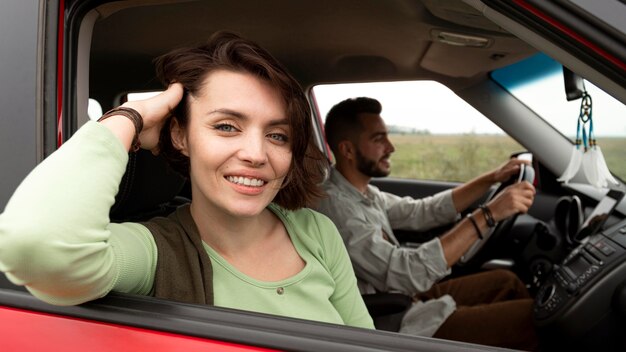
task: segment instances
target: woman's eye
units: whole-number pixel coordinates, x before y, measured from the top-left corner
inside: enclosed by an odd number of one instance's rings
[[[227,124],[217,124],[219,125],[215,125],[214,128],[219,131],[226,132],[236,132],[237,130],[233,125]]]
[[[288,136],[284,134],[280,133],[272,133],[267,136],[271,139],[280,142],[287,142],[288,140]]]

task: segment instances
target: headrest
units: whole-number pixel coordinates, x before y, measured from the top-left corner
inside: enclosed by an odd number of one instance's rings
[[[185,178],[169,167],[163,157],[154,155],[149,151],[141,149],[137,152],[130,153],[126,171],[122,179],[115,203],[111,209],[110,215],[111,221],[144,221],[156,216],[165,216],[176,207],[170,203],[180,203],[177,197],[185,184]]]

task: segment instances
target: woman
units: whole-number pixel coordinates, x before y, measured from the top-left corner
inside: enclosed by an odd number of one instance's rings
[[[129,102],[81,128],[65,145],[39,165],[18,188],[0,218],[0,268],[14,284],[24,285],[37,297],[54,304],[77,304],[104,296],[111,291],[145,294],[187,302],[202,303],[348,325],[372,328],[373,324],[361,299],[347,254],[335,227],[327,218],[303,207],[319,193],[316,186],[324,172],[324,160],[313,141],[307,101],[298,84],[273,57],[253,43],[228,33],[217,33],[206,45],[170,52],[157,60],[157,73],[169,89],[158,96],[138,102]],[[173,167],[190,178],[193,199],[190,205],[181,207],[167,218],[159,218],[143,223],[109,223],[108,214],[125,168],[129,151],[140,145],[146,149],[164,153]]]

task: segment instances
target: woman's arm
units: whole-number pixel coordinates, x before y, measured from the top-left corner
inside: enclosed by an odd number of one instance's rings
[[[34,169],[16,190],[0,217],[0,268],[14,284],[24,285],[35,295],[53,304],[75,304],[101,297],[113,289],[127,292],[148,293],[151,289],[156,261],[156,246],[148,230],[140,224],[111,224],[108,216],[128,161],[128,152],[135,134],[135,126],[126,116],[111,116],[101,123],[89,122],[59,149]],[[137,110],[143,117],[144,128],[141,134],[141,141],[147,149],[156,149],[160,128],[169,112],[182,98],[182,87],[177,83],[160,95],[143,101],[124,104]]]
[[[53,304],[75,304],[100,297],[109,292],[126,272],[123,251],[127,247],[115,245],[125,241],[133,248],[145,253],[152,251],[149,236],[137,225],[110,225],[108,215],[128,160],[127,152],[106,127],[94,122],[89,122],[58,150],[45,160],[32,171],[17,189],[0,216],[0,268],[14,284],[24,285],[35,295]],[[111,232],[135,236],[118,240]],[[146,263],[147,268],[153,264]]]
[[[367,310],[357,286],[357,282],[348,253],[337,229],[330,219],[319,213],[313,212],[319,231],[320,237],[320,241],[324,249],[326,260],[326,264],[335,282],[335,289],[330,299],[346,325],[374,329],[373,322]]]

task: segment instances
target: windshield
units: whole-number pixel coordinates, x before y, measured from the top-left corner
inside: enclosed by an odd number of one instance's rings
[[[513,95],[567,137],[574,143],[576,136],[577,119],[580,112],[581,99],[567,101],[565,94],[562,65],[543,54],[538,54],[521,62],[496,70],[492,74],[492,78],[506,89]],[[626,179],[626,122],[626,106],[588,81],[584,81],[585,87],[592,100],[594,131],[598,145],[601,146],[606,161],[612,173],[622,179]]]

